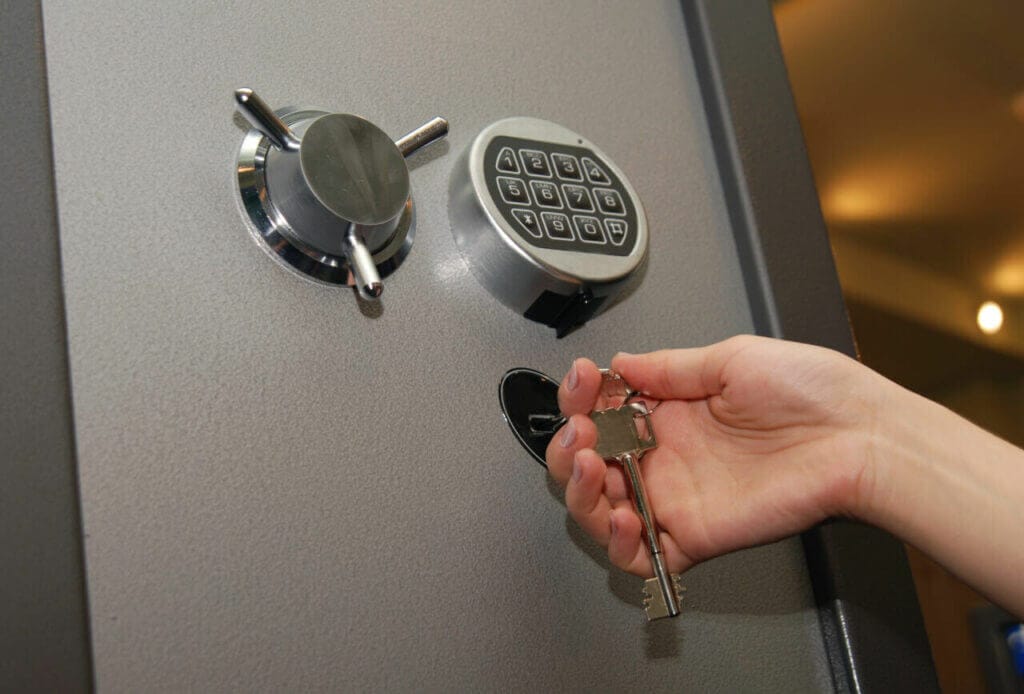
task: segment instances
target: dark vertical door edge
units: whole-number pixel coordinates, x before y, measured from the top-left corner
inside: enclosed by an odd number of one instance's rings
[[[4,96],[4,108],[0,112],[0,130],[6,135],[0,168],[5,174],[0,200],[4,220],[3,251],[0,255],[0,431],[0,655],[0,691],[88,692],[93,682],[65,326],[41,9],[39,1],[0,0],[0,91]]]
[[[744,0],[682,0],[684,17],[708,121],[708,125],[757,333],[824,346],[857,356],[769,3]],[[852,522],[832,521],[804,533],[803,542],[835,688],[840,692],[881,691],[938,691],[936,673],[903,545],[883,531]]]

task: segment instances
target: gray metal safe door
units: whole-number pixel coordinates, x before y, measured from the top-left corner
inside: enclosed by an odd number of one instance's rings
[[[560,495],[510,433],[498,410],[497,381],[510,366],[529,366],[560,377],[576,355],[607,363],[615,352],[706,344],[753,328],[681,12],[676,0],[637,3],[452,1],[409,4],[361,2],[88,2],[46,0],[44,20],[95,675],[100,691],[509,690],[824,690],[832,687],[802,548],[796,539],[718,559],[687,573],[683,616],[648,627],[641,616],[639,580],[616,571],[567,519]],[[597,143],[629,178],[646,208],[651,258],[635,291],[563,340],[500,304],[477,282],[455,244],[448,208],[448,182],[458,157],[483,127],[508,116],[531,116],[563,124]],[[232,91],[250,85],[275,103],[360,114],[396,138],[435,114],[451,121],[449,139],[408,160],[418,219],[412,253],[387,281],[381,311],[363,310],[350,289],[321,286],[282,269],[253,242],[236,203],[234,159],[246,130],[233,115]]]

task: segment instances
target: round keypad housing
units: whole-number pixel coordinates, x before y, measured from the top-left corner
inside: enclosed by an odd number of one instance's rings
[[[645,259],[648,243],[646,220],[638,196],[620,169],[594,144],[564,126],[535,118],[519,117],[501,120],[485,128],[474,140],[457,165],[452,178],[450,211],[455,239],[478,279],[501,301],[533,320],[555,327],[560,336],[583,324],[607,305],[607,299],[623,288]]]

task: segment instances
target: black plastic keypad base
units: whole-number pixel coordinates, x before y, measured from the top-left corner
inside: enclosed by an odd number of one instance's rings
[[[636,207],[620,179],[608,165],[590,149],[585,147],[498,135],[489,143],[484,156],[484,172],[487,188],[495,205],[507,223],[526,243],[540,248],[619,256],[629,256],[637,241],[637,216]]]

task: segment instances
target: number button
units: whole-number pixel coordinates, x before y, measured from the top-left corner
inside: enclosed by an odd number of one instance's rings
[[[552,177],[546,154],[541,151],[536,150],[520,149],[519,154],[525,171],[530,175],[548,178]]]
[[[562,185],[563,190],[568,207],[575,210],[588,211],[593,211],[594,208],[588,190],[584,186],[570,185]]]
[[[626,221],[621,219],[606,219],[604,223],[612,244],[616,246],[621,246],[625,241],[628,231],[628,225]]]
[[[595,188],[594,191],[598,206],[603,213],[617,215],[624,215],[625,212],[622,200],[618,192],[612,189],[599,188]]]
[[[574,239],[573,232],[568,218],[565,214],[557,213],[545,212],[541,214],[546,234],[548,237],[554,240],[565,241],[571,241]]]
[[[526,209],[513,209],[512,214],[520,224],[527,232],[530,236],[539,239],[543,237],[539,222],[536,215],[532,210]]]
[[[502,198],[509,204],[528,205],[530,201],[524,182],[520,179],[507,177],[498,177],[497,181]]]
[[[586,172],[588,178],[592,183],[599,184],[606,184],[610,183],[610,179],[601,166],[600,166],[592,159],[585,157],[582,160],[583,167]]]
[[[531,180],[530,184],[533,191],[534,197],[538,205],[551,208],[561,209],[563,205],[559,195],[557,186],[553,183],[542,181],[537,181]]]
[[[573,217],[573,221],[577,234],[582,242],[594,244],[606,244],[606,239],[599,220],[590,216],[585,216],[577,215]]]
[[[582,181],[582,174],[578,160],[574,156],[566,154],[556,153],[551,155],[556,171],[559,177],[564,180],[578,181]]]
[[[511,147],[505,147],[500,150],[496,160],[496,166],[497,170],[502,172],[518,174],[520,170],[513,151]]]

